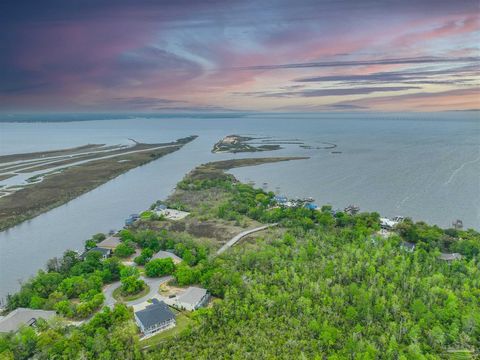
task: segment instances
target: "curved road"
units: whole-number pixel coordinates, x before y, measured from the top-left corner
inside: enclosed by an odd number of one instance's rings
[[[275,223],[272,223],[274,224],[269,224],[259,227],[241,232],[235,236],[221,247],[217,252],[216,254],[219,255],[224,252],[231,247],[241,239],[246,236],[256,232],[261,231],[270,227],[276,226],[279,224]]]
[[[133,306],[141,303],[149,299],[158,295],[158,288],[164,283],[174,278],[171,276],[166,276],[159,278],[150,278],[142,276],[140,278],[149,286],[150,290],[146,295],[138,299],[126,302],[126,305]],[[276,223],[261,226],[256,228],[243,231],[232,238],[219,249],[216,254],[219,255],[226,251],[244,237],[256,232],[257,232],[279,225]],[[121,284],[119,280],[106,286],[103,291],[105,298],[104,306],[114,307],[112,306],[118,301],[113,298],[113,293]]]
[[[150,290],[147,294],[140,298],[132,301],[126,302],[126,305],[131,306],[139,304],[153,297],[158,294],[158,289],[160,285],[172,279],[172,276],[166,276],[159,278],[149,278],[141,276],[140,278],[149,286]],[[103,289],[103,293],[105,298],[104,306],[114,307],[112,306],[118,301],[113,298],[113,294],[114,290],[120,286],[120,281],[117,281],[108,285]]]

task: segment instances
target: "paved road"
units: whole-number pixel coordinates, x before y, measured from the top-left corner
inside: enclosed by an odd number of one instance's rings
[[[159,278],[148,278],[143,276],[139,277],[150,287],[150,291],[147,294],[140,298],[132,301],[126,302],[126,305],[131,306],[139,304],[153,297],[158,293],[158,289],[160,285],[172,279],[172,276],[167,276]],[[118,301],[113,298],[113,291],[121,285],[119,281],[113,283],[108,285],[104,288],[103,293],[105,296],[105,301],[104,306],[114,307],[112,306]]]
[[[231,247],[241,239],[246,236],[259,231],[278,225],[277,223],[273,223],[252,229],[244,231],[240,233],[235,236],[225,244],[217,251],[217,255],[221,254]]]

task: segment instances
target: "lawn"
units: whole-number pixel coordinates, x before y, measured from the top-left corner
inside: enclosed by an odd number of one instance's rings
[[[165,339],[179,334],[188,327],[187,326],[193,321],[184,313],[178,313],[176,317],[176,327],[161,332],[141,342],[142,348],[146,348],[155,346],[162,342]]]
[[[121,293],[121,287],[119,287],[113,291],[112,295],[115,300],[126,302],[136,300],[148,294],[150,290],[149,286],[145,284],[145,288],[142,291],[138,293],[133,295],[123,296]]]

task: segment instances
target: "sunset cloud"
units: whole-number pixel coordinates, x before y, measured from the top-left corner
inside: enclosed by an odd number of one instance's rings
[[[398,108],[401,104],[405,110],[433,108],[434,99],[448,99],[439,108],[448,109],[449,104],[455,109],[471,107],[478,81],[480,59],[478,5],[477,1],[415,0],[320,1],[312,0],[223,1],[165,0],[85,0],[80,3],[61,0],[23,1],[6,0],[0,3],[0,79],[0,111],[102,111],[117,110],[214,111],[222,109],[253,110],[273,110],[288,106],[303,109],[327,108],[341,110]],[[345,97],[354,102],[343,104]]]

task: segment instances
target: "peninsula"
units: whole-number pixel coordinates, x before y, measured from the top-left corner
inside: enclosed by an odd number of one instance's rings
[[[194,140],[197,136],[190,136],[169,143],[147,144],[134,142],[133,146],[102,146],[101,144],[87,145],[75,148],[45,152],[0,156],[0,231],[1,231],[63,204],[89,191],[127,171],[176,151],[189,142]]]

